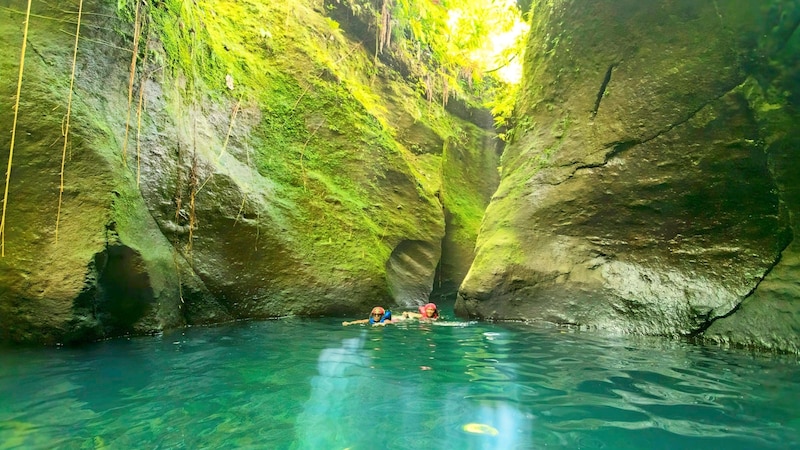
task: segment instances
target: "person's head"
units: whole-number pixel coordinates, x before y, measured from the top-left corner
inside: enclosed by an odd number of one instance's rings
[[[384,308],[377,306],[372,309],[372,310],[370,314],[370,319],[375,322],[380,322],[383,317],[385,313],[385,312]]]
[[[439,319],[439,314],[437,306],[433,303],[429,303],[424,305],[419,308],[423,318],[432,319]]]

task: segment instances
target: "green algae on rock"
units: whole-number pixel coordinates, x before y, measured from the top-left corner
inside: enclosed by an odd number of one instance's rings
[[[76,342],[124,334],[156,332],[165,328],[246,318],[351,313],[378,303],[409,306],[426,301],[440,257],[446,222],[440,192],[444,164],[451,170],[467,163],[443,159],[445,142],[454,142],[460,153],[481,158],[482,169],[495,174],[493,130],[481,130],[426,99],[342,31],[314,1],[275,5],[252,1],[166,1],[140,4],[141,35],[132,95],[129,90],[136,2],[84,2],[84,30],[79,47],[59,243],[52,242],[59,177],[59,153],[47,149],[59,142],[72,50],[57,24],[75,20],[68,6],[37,5],[29,39],[33,55],[26,69],[20,111],[23,134],[10,187],[7,258],[0,260],[0,339],[21,342]],[[458,225],[466,236],[477,234],[476,211],[481,211],[492,189],[480,188],[481,195],[450,193],[456,217],[470,217]],[[0,24],[0,37],[7,48],[18,46],[21,2],[11,2]],[[17,70],[14,52],[5,52],[0,59],[3,74]],[[459,246],[470,250],[472,243],[460,237]]]

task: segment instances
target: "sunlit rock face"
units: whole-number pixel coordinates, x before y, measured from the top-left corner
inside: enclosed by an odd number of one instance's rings
[[[798,208],[798,161],[794,111],[797,105],[796,66],[798,7],[790,1],[698,2],[602,1],[534,1],[532,30],[527,51],[523,93],[518,103],[514,136],[503,157],[501,183],[488,208],[478,240],[476,258],[460,290],[457,311],[475,317],[538,320],[644,334],[708,336],[716,340],[796,351],[798,347],[798,247],[793,244]]]
[[[58,22],[76,26],[77,4],[35,2],[31,21],[4,235],[6,256],[0,259],[0,341],[59,343],[152,332],[183,325],[291,315],[364,314],[376,303],[387,307],[425,302],[431,290],[445,232],[444,198],[451,194],[441,174],[467,165],[472,155],[482,154],[493,133],[451,115],[436,102],[430,104],[388,66],[374,66],[373,54],[331,22],[316,2],[153,2],[84,2],[70,122],[70,140],[65,152],[63,204],[58,214],[63,137],[74,45]],[[25,1],[10,1],[0,21],[0,70],[3,80],[16,80],[22,39]],[[139,43],[134,81],[130,77],[136,4],[150,27]],[[0,123],[11,127],[16,85],[1,83]],[[480,161],[489,178],[476,171],[457,180],[488,179],[481,193],[493,191],[494,148]],[[0,148],[9,149],[10,132],[0,133]],[[480,214],[473,214],[471,234],[474,239]],[[464,231],[462,216],[456,211],[455,228]],[[469,205],[468,211],[481,211],[484,204]],[[3,152],[0,163],[5,169],[9,157]],[[458,249],[473,248],[465,238]],[[443,167],[445,149],[452,159]]]

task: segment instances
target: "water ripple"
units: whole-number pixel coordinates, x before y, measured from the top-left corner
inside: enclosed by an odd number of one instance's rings
[[[795,404],[800,396],[800,371],[796,358],[764,357],[677,342],[573,333],[508,324],[455,323],[454,327],[406,324],[401,327],[341,327],[339,320],[290,320],[242,323],[221,327],[189,329],[159,337],[104,342],[84,349],[2,350],[0,357],[0,449],[97,448],[354,448],[375,448],[376,438],[382,448],[401,449],[432,448],[498,449],[561,448],[662,449],[685,448],[766,449],[800,447],[800,422]]]

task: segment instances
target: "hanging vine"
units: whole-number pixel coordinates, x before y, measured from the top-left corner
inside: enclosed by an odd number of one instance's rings
[[[150,42],[151,40],[147,39],[144,52],[144,57],[142,63],[142,72],[143,76],[140,77],[139,90],[139,96],[137,110],[137,132],[136,139],[137,161],[137,186],[140,186],[141,166],[141,131],[142,113],[144,105],[144,99],[145,83],[147,79],[147,60]]]
[[[59,194],[55,232],[55,243],[57,244],[58,240],[60,217],[64,188],[64,181],[66,152],[68,144],[71,110],[74,87],[78,46],[80,34],[83,6],[83,0],[80,0],[77,19],[77,23],[73,54],[72,65],[66,115],[62,132],[64,139],[64,143],[62,151]]]
[[[135,78],[138,54],[138,50],[141,31],[141,0],[136,0],[136,5],[134,23],[133,47],[129,75],[128,101],[127,108],[128,112],[126,122],[125,134],[123,142],[123,148],[122,155],[123,163],[127,168],[127,152],[130,123],[131,110],[133,99],[133,90]]]
[[[376,48],[376,55],[383,52],[383,49],[389,47],[391,43],[392,25],[392,18],[391,13],[393,6],[390,0],[383,0],[382,4],[381,13],[378,19],[378,44]]]
[[[197,43],[197,30],[192,29],[191,33],[190,50],[190,61],[192,77],[191,91],[192,117],[192,146],[191,144],[192,162],[189,177],[190,202],[189,221],[189,229],[188,242],[186,246],[186,251],[191,255],[193,243],[194,230],[197,225],[196,212],[196,197],[199,191],[199,171],[197,151],[197,92],[198,88],[197,83],[199,76],[197,72],[197,63],[195,59]]]
[[[24,69],[25,56],[30,17],[31,6],[32,0],[28,0],[27,5],[21,49],[20,62],[14,110],[14,116],[12,126],[12,134],[7,167],[3,201],[2,218],[0,218],[0,256],[5,257],[6,218],[6,214],[8,202],[8,195],[13,156],[16,134],[16,130]]]

